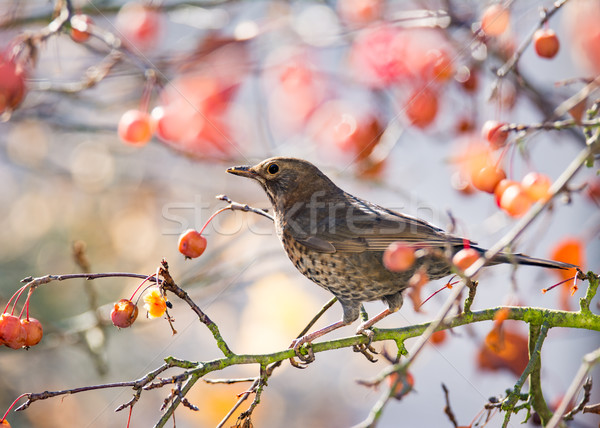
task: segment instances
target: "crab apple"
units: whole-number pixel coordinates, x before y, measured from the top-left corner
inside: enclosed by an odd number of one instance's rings
[[[551,29],[539,29],[534,33],[533,38],[534,48],[538,56],[549,59],[553,58],[557,54],[559,50],[560,45],[559,40],[555,32]]]
[[[381,25],[360,32],[354,41],[350,51],[350,63],[356,78],[362,81],[368,85],[375,88],[380,88],[385,87],[401,79],[406,76],[408,72],[405,61],[402,55],[397,55],[393,47],[400,30],[389,25]]]
[[[16,349],[23,347],[25,345],[26,337],[26,332],[24,327],[22,326],[18,317],[4,313],[0,318],[0,340],[7,346],[11,348]]]
[[[178,246],[179,252],[187,258],[196,258],[203,254],[207,246],[207,242],[206,238],[197,231],[193,229],[189,229],[180,236]]]
[[[454,72],[454,65],[450,56],[446,51],[435,49],[430,49],[426,54],[427,61],[430,65],[431,73],[434,79],[438,81],[443,82],[447,81],[453,76]]]
[[[446,330],[440,330],[433,333],[430,338],[430,342],[434,344],[439,345],[445,342],[447,338],[447,334]]]
[[[92,18],[87,15],[83,14],[76,14],[71,17],[71,27],[70,35],[71,39],[78,43],[82,43],[86,41],[90,38],[90,35],[88,27],[94,24]]]
[[[572,264],[583,269],[586,263],[586,255],[585,244],[582,239],[572,236],[563,238],[552,247],[550,258],[554,260]],[[565,280],[570,278],[577,273],[575,269],[557,270],[555,272],[561,279]]]
[[[471,68],[469,69],[465,68],[464,72],[456,76],[456,78],[462,87],[466,92],[472,93],[476,92],[479,87],[479,72],[475,69]]]
[[[122,299],[115,303],[111,313],[111,319],[114,326],[121,328],[127,328],[131,326],[137,318],[138,314],[138,307],[131,301],[127,299]]]
[[[391,394],[394,398],[400,400],[413,389],[414,385],[414,376],[409,372],[404,373],[406,374],[401,374],[397,372],[392,372],[387,378],[388,383],[390,388],[395,387]]]
[[[465,177],[461,171],[454,171],[451,176],[451,184],[453,188],[464,195],[469,195],[474,194],[475,190],[468,178]]]
[[[489,193],[494,193],[495,188],[500,182],[506,178],[506,175],[503,169],[498,166],[494,165],[486,165],[478,171],[474,171],[471,175],[471,181],[474,187],[482,191]]]
[[[502,129],[508,124],[494,120],[489,120],[484,123],[482,130],[482,134],[483,138],[487,140],[494,149],[496,149],[504,146],[509,134],[508,130]]]
[[[419,128],[425,128],[433,122],[438,112],[438,94],[431,89],[427,88],[419,88],[412,93],[405,105],[405,112],[407,117],[413,125]]]
[[[43,330],[42,325],[40,321],[34,318],[30,318],[26,319],[21,319],[20,322],[26,331],[26,335],[25,346],[28,347],[34,346],[40,342],[43,336]]]
[[[510,12],[507,8],[500,4],[493,4],[484,10],[481,20],[481,28],[488,36],[498,36],[505,32],[510,22]]]
[[[414,265],[416,257],[414,247],[400,242],[394,242],[388,246],[383,255],[383,262],[385,267],[390,271],[399,272],[409,270]]]
[[[548,199],[550,195],[549,190],[552,183],[549,177],[543,174],[534,172],[529,173],[522,179],[521,184],[523,188],[531,198],[535,201],[544,201]]]
[[[503,193],[509,186],[515,185],[519,185],[519,182],[513,180],[505,179],[499,182],[494,190],[494,194],[496,203],[500,208],[500,200]]]
[[[506,187],[502,193],[501,192],[499,207],[509,215],[516,218],[523,216],[529,209],[534,202],[529,195],[523,188],[521,184],[517,183]]]
[[[162,14],[156,9],[140,3],[134,2],[128,2],[122,6],[117,14],[115,25],[125,42],[139,49],[145,50],[155,45],[159,38],[162,26]]]
[[[357,159],[362,160],[367,158],[376,146],[383,131],[383,126],[374,113],[367,110],[362,110],[352,103],[341,100],[332,100],[318,107],[312,115],[308,125],[309,132],[317,141],[325,146],[333,146],[344,152],[349,152]]]
[[[478,251],[473,248],[464,248],[460,250],[453,256],[452,261],[453,264],[463,271],[470,267],[471,265],[479,259],[481,255]]]
[[[134,109],[124,113],[121,118],[118,125],[118,133],[121,140],[127,143],[138,146],[146,144],[152,137],[154,130],[154,122],[152,118],[148,113]]]
[[[0,53],[0,114],[14,109],[21,103],[26,93],[26,86],[25,84],[26,74],[24,69],[5,53]]]
[[[587,181],[585,189],[585,194],[588,199],[600,206],[600,177],[593,177]]]
[[[367,24],[374,21],[380,17],[383,9],[383,0],[339,0],[337,3],[337,9],[342,19],[352,24],[361,25]]]

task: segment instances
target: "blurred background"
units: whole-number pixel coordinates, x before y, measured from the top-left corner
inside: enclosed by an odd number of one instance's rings
[[[576,112],[556,117],[553,110],[600,74],[600,4],[594,0],[570,0],[541,27],[555,30],[561,47],[553,59],[541,57],[532,44],[523,45],[540,23],[540,10],[553,8],[553,2],[404,1],[360,0],[287,2],[279,1],[173,1],[157,2],[0,0],[0,112],[0,301],[5,305],[24,277],[82,272],[73,254],[74,243],[84,250],[92,272],[154,273],[164,256],[175,280],[214,321],[235,353],[271,353],[285,348],[331,296],[298,273],[283,252],[270,221],[251,213],[225,211],[204,230],[209,244],[201,258],[186,261],[177,248],[178,236],[188,228],[201,228],[212,212],[226,204],[214,198],[221,193],[259,208],[270,208],[265,193],[254,183],[224,173],[227,166],[251,164],[275,155],[302,157],[316,164],[342,188],[357,196],[424,219],[490,247],[518,221],[489,194],[473,187],[468,173],[471,155],[482,151],[504,168],[508,178],[519,182],[531,171],[555,180],[586,143],[580,127],[515,133],[491,148],[480,132],[486,121],[525,124],[576,117]],[[211,336],[185,304],[173,298],[176,336],[164,319],[147,320],[143,309],[132,328],[119,330],[109,323],[113,302],[131,296],[140,280],[114,278],[55,282],[39,287],[32,296],[30,312],[44,324],[44,340],[29,350],[0,349],[0,408],[6,409],[18,394],[137,379],[161,364],[166,356],[204,362],[221,356]],[[488,399],[512,388],[522,369],[523,354],[494,359],[481,353],[491,322],[451,330],[429,345],[413,366],[414,391],[387,406],[379,426],[449,426],[441,383],[448,387],[452,407],[460,425],[472,424]],[[317,354],[315,362],[302,372],[284,363],[269,381],[253,419],[257,427],[351,426],[365,419],[381,392],[355,382],[373,379],[388,363],[383,356],[374,364],[348,349]],[[576,250],[561,250],[586,268],[599,272],[598,166],[581,170],[572,183],[568,197],[559,197],[516,242],[512,250],[550,259],[568,241]],[[564,279],[553,272],[527,267],[498,266],[482,273],[474,310],[506,304],[576,310],[586,284],[571,297],[568,285],[544,294],[540,291]],[[132,391],[126,388],[87,392],[34,403],[28,410],[8,416],[13,427],[127,426],[127,413],[113,410],[131,398]],[[549,404],[558,402],[586,354],[599,345],[597,332],[552,329],[542,351],[543,388]],[[216,427],[248,385],[209,385],[198,382],[187,397],[200,411],[178,408],[177,427]],[[145,392],[134,408],[131,426],[153,426],[169,390],[165,388]],[[417,313],[409,302],[380,326],[398,327],[431,320],[448,293],[441,292]],[[207,378],[256,377],[258,366],[230,368]],[[505,78],[497,81],[495,71],[519,51],[519,62]],[[342,317],[338,303],[318,322],[321,327]],[[598,416],[579,415],[574,426],[597,426]],[[429,283],[421,293],[425,298],[446,283],[447,279]],[[527,336],[527,326],[516,322],[507,326],[521,339]],[[354,326],[341,329],[327,338],[353,335]],[[579,107],[588,107],[599,98],[593,90]],[[378,302],[365,305],[371,315],[385,306]],[[396,355],[394,343],[374,345]],[[495,415],[487,426],[501,426],[503,415]],[[510,427],[519,425],[525,412],[512,418]],[[66,11],[78,16],[60,21]],[[225,426],[234,425],[237,412]]]

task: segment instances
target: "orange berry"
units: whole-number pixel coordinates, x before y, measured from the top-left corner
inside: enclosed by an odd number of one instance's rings
[[[402,375],[397,372],[393,372],[387,377],[390,388],[394,387],[394,383],[396,385],[392,393],[393,397],[399,400],[409,393],[413,389],[414,385],[414,378],[412,374],[408,372],[405,373],[404,376],[400,377]]]
[[[519,183],[506,187],[502,193],[500,199],[500,208],[513,217],[521,217],[527,212],[533,203],[533,201],[529,195]]]
[[[127,299],[122,299],[115,303],[111,313],[111,319],[114,326],[121,328],[125,328],[129,327],[133,324],[136,319],[138,315],[138,307],[134,303]]]
[[[583,269],[586,262],[585,257],[585,245],[581,239],[574,237],[567,237],[558,242],[552,249],[550,259],[572,264],[578,266]],[[576,269],[560,270],[556,269],[555,272],[564,280],[570,278],[576,274]]]
[[[493,120],[489,120],[484,123],[482,130],[482,135],[490,144],[494,149],[496,149],[504,146],[509,134],[510,133],[506,130],[501,129],[507,124],[497,121]]]
[[[11,428],[11,426],[9,422],[5,419],[4,419],[0,421],[0,427]]]
[[[35,345],[41,341],[43,334],[43,330],[42,325],[38,319],[32,318],[27,319],[21,319],[20,322],[24,328],[26,333],[26,339],[24,344],[27,348]]]
[[[441,344],[445,342],[447,337],[447,333],[446,330],[441,330],[433,333],[430,338],[430,342],[437,345]]]
[[[7,346],[11,348],[16,349],[23,347],[25,345],[26,337],[26,332],[23,326],[22,326],[18,317],[4,313],[0,318],[0,340]]]
[[[560,45],[559,40],[555,32],[551,29],[538,29],[534,34],[533,38],[534,48],[538,56],[545,58],[551,59],[558,53]]]
[[[137,110],[129,110],[123,114],[118,125],[118,134],[122,141],[135,145],[143,145],[150,140],[154,131],[154,126],[151,117],[148,113]]]
[[[415,255],[415,248],[409,245],[407,245],[401,242],[392,242],[384,252],[383,259],[384,266],[390,271],[399,272],[408,270],[413,266],[416,258]]]
[[[488,36],[498,36],[505,32],[510,22],[510,11],[505,7],[500,4],[494,4],[485,9],[482,16],[481,23],[481,28]]]
[[[473,248],[463,248],[454,255],[452,259],[453,264],[461,270],[464,271],[468,268],[481,257],[481,253]]]
[[[428,88],[421,88],[416,90],[415,90],[408,100],[405,106],[405,111],[408,118],[413,125],[420,128],[424,128],[431,124],[437,115],[438,109],[438,96],[434,91]]]
[[[92,18],[87,15],[83,14],[76,14],[71,17],[71,23],[72,27],[70,33],[71,38],[76,42],[81,43],[85,42],[90,38],[90,34],[88,30],[88,26],[93,24]]]
[[[193,229],[189,229],[180,236],[178,246],[179,252],[188,258],[196,258],[203,254],[207,246],[207,242],[206,238],[197,231]]]
[[[503,193],[508,187],[514,185],[516,185],[520,184],[516,181],[507,179],[504,179],[499,182],[494,190],[495,200],[499,208],[500,206],[500,200]]]
[[[506,175],[502,168],[500,168],[494,165],[490,165],[482,167],[478,172],[474,172],[471,176],[471,181],[474,187],[482,191],[489,193],[494,193],[495,188],[500,182],[506,178]]]
[[[545,175],[535,172],[531,172],[522,179],[521,184],[523,188],[531,198],[535,201],[544,201],[548,199],[550,195],[549,192],[552,183],[549,177]]]

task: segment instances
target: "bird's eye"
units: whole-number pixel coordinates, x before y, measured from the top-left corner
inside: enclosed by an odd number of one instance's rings
[[[279,172],[279,166],[275,163],[271,163],[267,168],[267,170],[269,173],[274,175],[275,174]]]

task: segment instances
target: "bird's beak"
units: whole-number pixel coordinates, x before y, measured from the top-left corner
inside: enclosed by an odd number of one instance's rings
[[[256,178],[257,176],[256,172],[249,166],[237,166],[226,169],[228,173],[240,176],[251,178]]]

